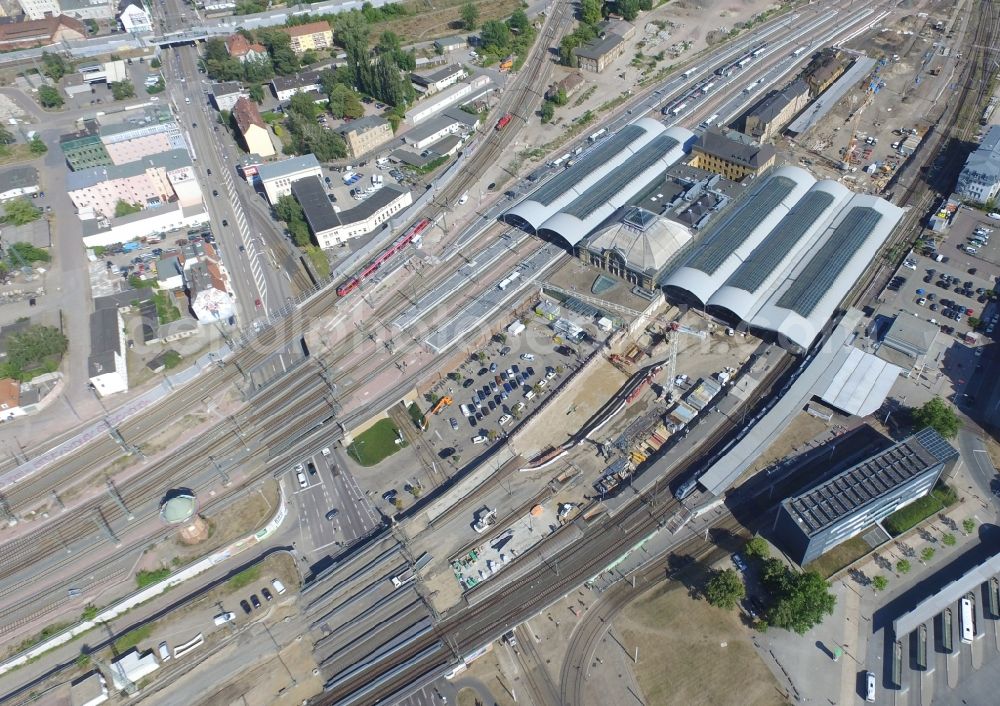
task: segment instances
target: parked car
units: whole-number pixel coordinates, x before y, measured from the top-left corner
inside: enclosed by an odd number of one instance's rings
[[[273,599],[273,594],[265,587],[261,587],[261,593],[265,600],[269,602]]]
[[[256,594],[252,594],[250,598],[252,604],[255,609],[259,609],[261,607],[261,603],[259,599]]]
[[[240,601],[240,605],[244,612],[249,615],[252,611],[250,604],[245,599]]]

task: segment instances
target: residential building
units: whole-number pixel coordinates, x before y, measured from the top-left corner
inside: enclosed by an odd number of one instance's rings
[[[99,706],[109,700],[107,684],[100,670],[94,670],[73,681],[70,686],[70,700],[71,706]]]
[[[894,512],[928,494],[942,474],[951,470],[959,456],[958,452],[933,428],[925,428],[914,435],[861,462],[804,492],[781,502],[775,531],[792,557],[802,565],[807,564],[838,545],[878,524]]]
[[[166,233],[204,226],[209,223],[209,217],[203,204],[183,208],[174,202],[118,218],[99,216],[91,212],[80,214],[84,246],[89,248],[117,244],[144,237],[153,236],[163,237]]]
[[[152,32],[152,19],[149,11],[144,4],[142,0],[121,0],[119,7],[118,21],[125,32],[132,34],[142,34]]]
[[[19,382],[11,378],[0,379],[0,422],[9,420],[15,417],[24,415],[25,413],[21,406],[21,387]]]
[[[433,44],[436,50],[441,53],[445,53],[463,50],[469,47],[467,38],[459,36],[452,36],[435,40]]]
[[[700,141],[693,146],[690,164],[694,167],[718,174],[732,181],[739,181],[748,176],[758,176],[775,164],[777,151],[769,145],[760,145],[739,132],[733,131],[724,131],[717,128],[709,128],[702,136]]]
[[[626,21],[603,21],[598,27],[598,38],[572,50],[573,55],[577,58],[578,64],[580,69],[597,73],[603,72],[605,68],[625,53],[627,41],[635,35],[635,27]]]
[[[185,261],[184,277],[188,291],[188,296],[192,313],[200,323],[210,323],[228,320],[236,314],[235,302],[227,289],[227,279],[217,260],[206,258],[189,263]]]
[[[1000,193],[1000,125],[993,125],[989,129],[977,149],[970,154],[958,178],[955,193],[960,198],[982,204],[995,199]]]
[[[434,96],[418,102],[406,113],[406,121],[408,125],[416,125],[433,117],[449,107],[467,103],[488,92],[492,85],[491,79],[485,75],[478,75],[467,81],[448,87]]]
[[[238,82],[223,82],[211,84],[211,95],[212,101],[218,111],[232,111],[237,101],[241,98],[249,98],[249,94]]]
[[[86,28],[79,20],[63,15],[48,16],[38,20],[15,21],[11,18],[0,18],[0,51],[6,51],[54,44],[59,42],[79,40],[86,37]]]
[[[807,106],[810,100],[808,83],[801,79],[796,79],[780,91],[773,92],[750,111],[745,118],[744,133],[760,141],[764,141],[778,134],[793,117]]]
[[[186,150],[172,150],[118,166],[97,167],[69,173],[66,182],[68,194],[83,218],[100,216],[113,217],[119,200],[145,208],[156,208],[170,202],[176,202],[183,207],[194,206],[201,203],[201,190],[194,173],[190,156]]]
[[[468,75],[463,66],[459,64],[454,64],[426,73],[410,73],[411,81],[417,89],[431,95],[452,85],[463,79]]]
[[[550,85],[546,92],[546,99],[552,100],[557,97],[561,90],[569,98],[584,82],[584,76],[579,72],[573,72],[554,84]]]
[[[291,75],[293,76],[275,77],[271,82],[271,87],[274,94],[280,102],[286,102],[294,95],[301,92],[321,92],[322,88],[319,71],[309,71]]]
[[[328,49],[332,47],[333,43],[332,29],[327,21],[319,21],[280,29],[290,37],[292,50],[297,54],[301,54],[307,51],[312,51]]]
[[[145,677],[158,669],[159,665],[152,651],[141,654],[134,648],[112,661],[111,660],[110,671],[115,690],[122,691],[131,684],[138,684]]]
[[[271,162],[259,165],[257,177],[263,188],[272,207],[280,197],[291,195],[291,185],[297,180],[313,176],[322,177],[322,169],[320,164],[312,153],[275,162]]]
[[[273,156],[276,152],[270,137],[269,131],[260,114],[255,103],[247,98],[239,98],[234,106],[232,115],[248,152],[263,157]]]
[[[344,138],[350,157],[356,159],[373,151],[392,139],[393,133],[391,126],[388,121],[379,116],[367,116],[356,120],[353,120],[337,128],[336,132]]]
[[[0,201],[5,201],[11,199],[30,195],[39,191],[39,183],[38,172],[34,167],[23,166],[6,169],[0,173]]]
[[[187,144],[176,122],[168,122],[136,125],[125,123],[114,125],[102,126],[99,131],[102,142],[113,164],[121,165],[161,153],[177,150],[187,150]]]
[[[225,44],[230,57],[238,59],[242,63],[249,61],[265,61],[268,57],[266,48],[261,44],[248,40],[242,33],[236,33],[226,37]]]
[[[409,191],[392,184],[387,184],[376,191],[357,206],[349,210],[338,212],[329,201],[322,183],[318,177],[309,177],[292,183],[292,193],[301,206],[309,226],[321,247],[326,249],[345,244],[347,240],[368,234],[413,202]]]
[[[60,5],[58,0],[17,0],[25,16],[29,20],[36,20],[43,19],[46,15],[55,16],[61,13]]]
[[[99,126],[95,120],[86,120],[80,131],[60,136],[60,146],[70,170],[75,171],[102,166],[109,166],[113,163],[100,137]]]
[[[117,308],[97,309],[90,317],[91,351],[88,361],[88,376],[95,392],[102,397],[125,391],[129,389],[126,361],[126,343],[123,320]]]

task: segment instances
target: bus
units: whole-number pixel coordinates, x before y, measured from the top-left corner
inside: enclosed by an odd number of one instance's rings
[[[968,644],[973,643],[974,629],[974,622],[972,605],[972,601],[966,596],[961,599],[960,604],[960,628],[961,642]]]

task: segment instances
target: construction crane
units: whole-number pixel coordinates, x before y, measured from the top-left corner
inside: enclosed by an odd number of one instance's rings
[[[671,333],[669,345],[670,344],[668,364],[667,391],[668,401],[672,401],[674,397],[678,349],[680,334],[693,335],[703,340],[707,339],[708,335],[705,331],[699,331],[683,325],[675,321],[669,324],[669,329]]]

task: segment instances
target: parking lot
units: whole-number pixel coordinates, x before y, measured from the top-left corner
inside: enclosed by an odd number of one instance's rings
[[[362,490],[341,457],[337,448],[319,449],[310,456],[303,458],[290,470],[289,481],[299,508],[299,541],[304,555],[312,561],[327,554],[335,555],[369,533],[381,524],[382,518]]]
[[[341,210],[348,210],[365,200],[386,184],[397,184],[412,188],[414,181],[387,163],[379,165],[372,161],[346,167],[331,167],[323,177],[331,203]]]
[[[571,346],[564,344],[550,344],[546,347],[516,345],[515,341],[493,342],[451,374],[439,394],[450,396],[454,402],[428,421],[433,425],[436,446],[443,459],[481,448],[510,434],[521,419],[532,412],[546,395],[556,388],[570,371],[576,368],[589,352],[590,342]]]

